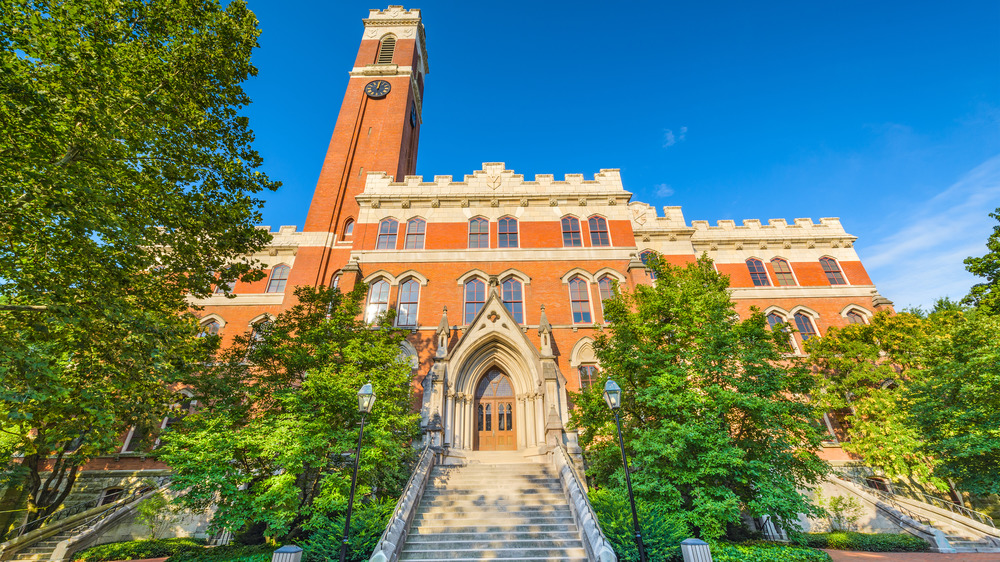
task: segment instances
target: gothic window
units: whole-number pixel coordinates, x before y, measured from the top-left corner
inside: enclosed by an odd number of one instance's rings
[[[385,36],[380,43],[378,54],[376,60],[376,64],[391,64],[393,60],[394,49],[396,41],[396,39],[393,35]]]
[[[352,237],[354,228],[354,220],[348,219],[344,227],[344,235],[343,233],[344,238],[348,238]]]
[[[795,323],[804,343],[807,340],[818,335],[811,318],[802,312],[794,314]]]
[[[754,286],[770,286],[770,284],[766,270],[761,260],[754,258],[746,259],[746,263]]]
[[[771,262],[778,286],[795,286],[796,284],[792,271],[788,262],[781,258],[773,258]]]
[[[424,243],[426,223],[423,219],[417,218],[412,218],[407,223],[407,229],[405,243],[405,249],[424,249]]]
[[[643,264],[647,267],[647,273],[651,279],[656,280],[657,278],[657,273],[653,269],[649,267],[648,263],[650,259],[656,256],[655,252],[651,250],[647,250],[640,253],[640,259]]]
[[[518,324],[523,323],[523,306],[522,283],[515,278],[509,278],[502,283],[502,300],[504,305]]]
[[[597,379],[598,369],[597,365],[590,364],[579,365],[580,387],[581,391],[585,390],[593,385]]]
[[[774,312],[767,314],[767,321],[769,325],[772,330],[776,329],[776,326],[781,324],[785,322],[785,319],[778,314]]]
[[[266,290],[267,293],[277,293],[284,292],[285,287],[290,271],[290,267],[286,265],[279,265],[272,270]]]
[[[578,276],[569,281],[571,307],[574,323],[588,323],[592,322],[590,309],[589,294],[589,289],[586,282]]]
[[[510,217],[506,217],[499,220],[498,231],[498,248],[518,248],[518,222],[516,218]]]
[[[599,279],[598,284],[601,302],[603,311],[604,301],[613,298],[613,281],[609,276],[605,276]]]
[[[399,293],[399,303],[397,313],[397,325],[402,326],[416,326],[417,314],[417,309],[420,285],[416,280],[411,279],[400,285]]]
[[[846,285],[847,283],[843,275],[839,266],[835,260],[827,257],[824,257],[819,260],[828,280],[831,285]]]
[[[487,220],[482,218],[474,218],[469,221],[469,248],[489,248],[489,224]]]
[[[471,279],[465,285],[465,297],[464,324],[470,324],[484,305],[486,296],[485,283],[479,279]]]
[[[582,247],[582,239],[579,220],[575,217],[572,216],[562,217],[561,223],[563,242],[563,247]]]
[[[331,288],[338,289],[341,279],[341,274],[337,273],[332,277],[331,282]]]
[[[846,316],[850,324],[865,324],[867,323],[863,315],[855,310],[850,310],[846,315]]]
[[[205,323],[201,324],[201,329],[199,333],[199,337],[203,337],[214,336],[218,335],[221,325],[218,321],[213,319]]]
[[[386,280],[380,279],[371,285],[366,313],[366,322],[371,323],[376,321],[379,315],[387,311],[390,286]]]
[[[227,292],[232,293],[235,286],[235,280],[227,283],[218,283],[215,287],[214,294],[224,294]]]
[[[376,249],[395,249],[398,230],[398,222],[394,219],[385,219],[380,222],[378,235]]]
[[[600,216],[589,217],[588,224],[590,232],[591,244],[593,246],[610,246],[610,240],[607,223],[605,218]]]

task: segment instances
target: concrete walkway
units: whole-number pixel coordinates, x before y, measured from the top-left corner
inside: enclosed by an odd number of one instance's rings
[[[893,553],[863,552],[858,552],[823,549],[829,554],[834,562],[967,562],[1000,562],[1000,553],[962,553],[954,554],[897,552]]]

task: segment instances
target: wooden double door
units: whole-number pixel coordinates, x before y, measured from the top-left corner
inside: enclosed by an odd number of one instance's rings
[[[516,402],[510,378],[498,370],[492,369],[480,381],[475,392],[474,414],[475,436],[474,449],[479,450],[517,450],[517,441],[515,429],[516,411]]]

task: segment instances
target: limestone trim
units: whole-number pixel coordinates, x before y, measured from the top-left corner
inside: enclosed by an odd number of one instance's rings
[[[188,301],[193,304],[199,306],[277,306],[282,304],[284,300],[284,293],[254,293],[250,294],[236,294],[231,298],[221,295],[214,295],[210,297],[202,299],[197,299],[189,298]]]
[[[875,285],[824,285],[822,286],[781,286],[759,287],[731,287],[729,291],[735,300],[792,298],[802,299],[815,298],[870,298]]]
[[[605,267],[596,271],[593,275],[595,282],[599,281],[602,277],[608,276],[623,284],[627,282],[627,277],[618,270],[609,267]]]
[[[873,313],[868,309],[860,305],[854,304],[853,303],[846,306],[841,310],[840,315],[846,319],[849,312],[853,311],[858,313],[865,319],[866,323],[870,323],[873,317]]]
[[[594,340],[589,337],[583,337],[575,343],[570,356],[570,366],[575,369],[584,364],[595,364],[598,362],[593,349]]]
[[[203,326],[213,321],[217,322],[219,324],[220,330],[226,326],[226,321],[218,314],[214,313],[210,313],[198,319],[199,326]]]
[[[801,313],[805,315],[810,317],[814,322],[820,319],[820,314],[814,310],[804,305],[798,305],[789,310],[789,317],[793,320],[795,315]],[[814,326],[817,330],[818,330],[818,326]]]
[[[788,311],[780,307],[775,305],[771,305],[766,308],[762,311],[765,317],[772,313],[776,313],[783,317],[786,323],[790,320],[789,319],[790,315]]]
[[[497,275],[498,279],[501,283],[510,278],[515,278],[525,285],[529,285],[532,279],[526,274],[515,268],[510,268],[505,270]]]
[[[395,278],[395,282],[390,284],[401,284],[411,278],[417,280],[421,286],[426,286],[429,281],[427,277],[413,269],[411,269],[401,273]]]
[[[595,283],[596,279],[593,274],[580,267],[574,267],[565,273],[560,279],[563,284],[568,285],[571,280],[575,277],[580,277],[588,283],[588,285]]]
[[[271,322],[275,320],[275,315],[268,313],[263,313],[254,317],[247,322],[249,328],[260,322]]]
[[[366,276],[362,279],[362,283],[366,285],[370,285],[380,279],[384,279],[392,286],[398,285],[398,279],[390,273],[382,269],[380,269]]]
[[[479,269],[472,269],[461,275],[457,280],[457,284],[463,286],[470,280],[474,278],[479,278],[486,282],[490,279],[491,275]]]

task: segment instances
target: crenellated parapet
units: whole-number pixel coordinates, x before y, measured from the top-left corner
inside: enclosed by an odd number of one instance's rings
[[[379,208],[384,206],[405,208],[416,207],[548,207],[571,206],[589,207],[627,206],[632,194],[624,190],[619,169],[602,169],[590,179],[585,179],[583,174],[566,174],[562,180],[556,180],[552,174],[538,174],[532,181],[526,181],[523,175],[507,169],[502,162],[486,162],[481,169],[465,175],[460,182],[448,175],[436,175],[432,181],[425,181],[424,176],[406,176],[400,183],[384,172],[372,172],[368,174],[364,192],[356,198],[362,207]]]

